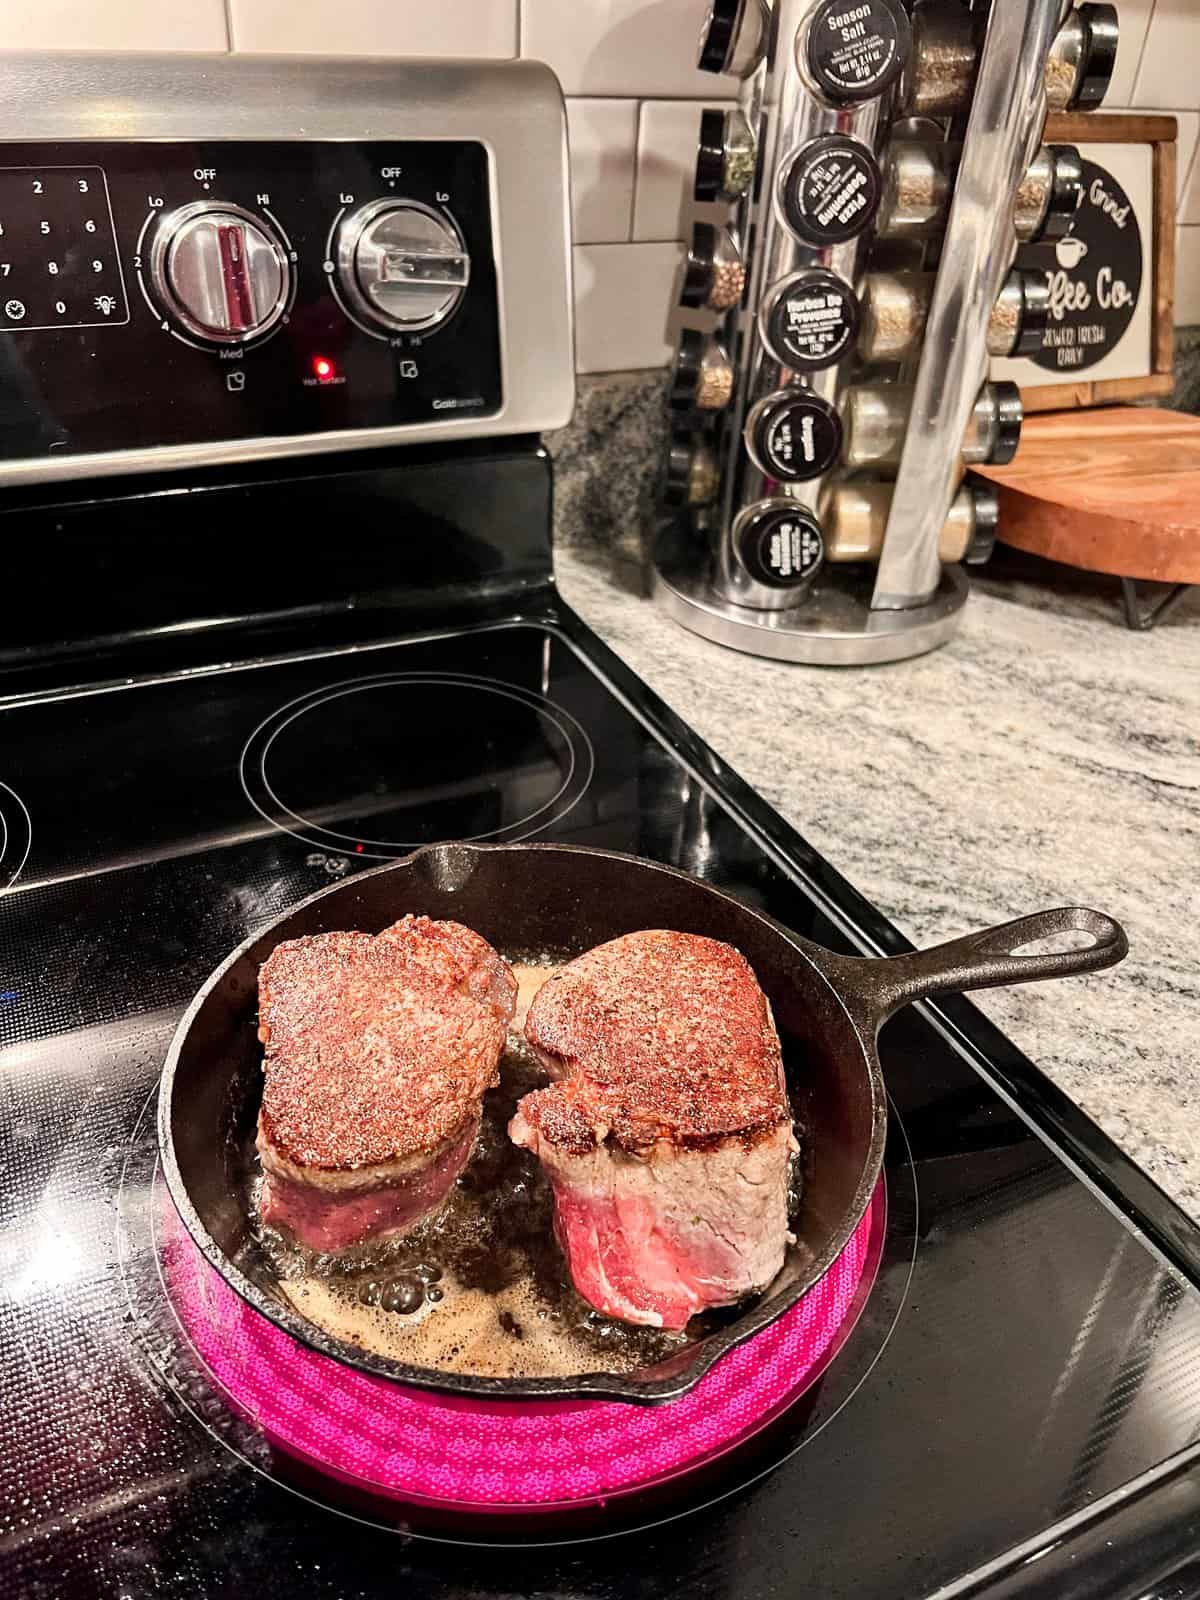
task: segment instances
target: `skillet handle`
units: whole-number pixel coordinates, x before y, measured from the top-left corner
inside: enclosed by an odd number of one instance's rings
[[[879,1025],[904,1005],[934,995],[1081,974],[1113,966],[1127,955],[1128,939],[1121,925],[1103,913],[1085,907],[1065,907],[1040,912],[924,950],[887,958],[839,960],[837,979],[849,989]],[[1028,944],[1073,932],[1085,932],[1094,940],[1085,947],[1049,953],[1021,952]]]

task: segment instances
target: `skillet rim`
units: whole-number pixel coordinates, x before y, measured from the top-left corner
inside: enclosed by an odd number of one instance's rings
[[[835,963],[840,958],[702,878],[674,867],[624,852],[554,842],[472,843],[441,841],[420,846],[410,854],[322,888],[294,903],[230,952],[201,985],[180,1018],[167,1051],[158,1087],[156,1126],[159,1157],[170,1198],[188,1234],[205,1259],[245,1303],[296,1340],[354,1370],[427,1391],[483,1401],[605,1400],[648,1405],[663,1404],[690,1392],[724,1355],[751,1339],[793,1307],[824,1276],[842,1252],[867,1209],[882,1168],[887,1129],[886,1095],[875,1043],[875,1018],[866,1014],[860,997],[839,987],[822,965],[822,956]],[[760,1299],[739,1318],[692,1347],[696,1353],[684,1371],[639,1382],[635,1374],[596,1372],[556,1378],[503,1378],[443,1372],[363,1351],[331,1336],[284,1301],[269,1296],[231,1260],[210,1233],[193,1204],[175,1154],[172,1117],[176,1067],[191,1028],[204,1003],[231,970],[259,944],[277,934],[285,922],[317,902],[349,893],[367,879],[428,864],[436,877],[439,862],[454,872],[456,859],[486,854],[566,853],[615,861],[680,880],[730,903],[794,949],[825,988],[853,1031],[868,1078],[872,1114],[871,1135],[852,1201],[820,1250],[782,1296]]]

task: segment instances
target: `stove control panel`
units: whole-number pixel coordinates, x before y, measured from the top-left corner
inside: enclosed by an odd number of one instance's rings
[[[297,435],[332,435],[498,415],[505,398],[488,150],[477,140],[391,142],[98,143],[33,149],[9,145],[0,179],[0,364],[0,458],[51,457]]]

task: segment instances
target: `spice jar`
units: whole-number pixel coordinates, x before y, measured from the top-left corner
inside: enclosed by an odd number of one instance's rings
[[[731,537],[733,552],[740,565],[753,580],[770,588],[801,590],[810,584],[821,567],[824,555],[824,543],[821,525],[810,511],[784,498],[771,498],[745,507],[734,521]]]
[[[827,561],[838,563],[877,561],[882,552],[894,486],[890,483],[852,478],[833,483],[823,501],[821,519]],[[953,500],[939,536],[938,557],[944,563],[966,562],[977,565],[991,555],[999,512],[997,495],[988,487],[974,483],[960,487]]]
[[[869,147],[846,134],[832,133],[814,138],[781,163],[777,183],[780,210],[793,235],[811,245],[825,247],[847,242],[862,233],[872,221],[880,200],[882,182],[879,167]]]
[[[891,240],[923,239],[940,235],[948,218],[962,145],[930,141],[894,140],[887,154],[878,228],[879,238]],[[1082,168],[1078,151],[1073,146],[1049,145],[1040,147],[1016,190],[1013,218],[1014,232],[1021,243],[1058,239],[1068,232],[1082,193]]]
[[[958,0],[924,0],[913,9],[911,20],[912,45],[897,98],[906,114],[939,117],[949,116],[968,105],[978,59],[977,28],[979,17]]]
[[[893,473],[899,466],[912,401],[912,386],[899,384],[857,384],[846,389],[842,404],[844,435],[843,459],[848,467]],[[1019,442],[1023,411],[1018,387],[1010,382],[986,383],[980,389],[961,444],[960,457],[965,465],[1004,464],[1011,460]]]
[[[863,103],[884,93],[900,75],[908,58],[911,37],[907,14],[897,0],[819,0],[797,30],[793,46],[797,70],[816,96],[832,106],[846,106]]]
[[[684,430],[678,430],[672,436],[669,449],[663,498],[667,504],[675,506],[701,507],[711,504],[720,489],[720,470],[716,455],[705,440]]]
[[[883,173],[883,190],[879,213],[878,235],[888,239],[927,238],[942,230],[950,207],[961,146],[933,141],[894,140],[888,150]]]
[[[737,244],[729,229],[698,221],[693,227],[680,296],[680,303],[686,307],[726,311],[739,303],[745,286],[746,272]]]
[[[718,411],[731,399],[734,381],[734,371],[726,350],[718,339],[694,329],[685,329],[680,333],[669,396],[669,405],[676,410]]]
[[[951,116],[968,108],[979,55],[978,25],[981,13],[969,11],[959,0],[927,0],[915,8],[911,20],[912,47],[899,94],[901,110],[912,115]],[[1108,4],[1084,4],[1068,12],[1047,57],[1044,81],[1048,111],[1095,109],[1103,100],[1114,70],[1119,32],[1116,8]]]
[[[1071,145],[1045,145],[1040,147],[1018,186],[1014,201],[1013,222],[1016,238],[1022,243],[1054,241],[1065,236],[1071,226],[1083,194],[1083,170],[1079,151]]]
[[[870,272],[864,277],[861,300],[862,314],[858,353],[869,363],[899,363],[914,357],[919,351],[935,283],[932,272]],[[991,356],[1028,355],[1040,347],[1049,312],[1049,294],[1044,273],[1016,270],[1010,273],[990,314],[987,332],[987,350]]]
[[[1119,37],[1117,8],[1110,4],[1084,4],[1068,13],[1053,44],[1046,66],[1045,85],[1048,111],[1093,110],[1102,103],[1114,70]]]
[[[697,65],[701,70],[743,78],[753,71],[761,58],[767,33],[768,18],[764,0],[711,0],[710,7],[701,29],[697,54]]]
[[[747,119],[738,107],[724,111],[706,107],[701,117],[699,146],[692,197],[699,203],[720,202],[731,204],[748,191],[753,180],[756,156],[755,140]]]

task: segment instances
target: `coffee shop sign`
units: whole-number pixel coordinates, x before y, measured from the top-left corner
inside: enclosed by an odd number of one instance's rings
[[[1067,311],[1088,309],[1093,304],[1087,283],[1068,276],[1088,252],[1086,242],[1069,234],[1056,244],[1058,269],[1049,275],[1050,313],[1059,322]],[[1114,276],[1112,268],[1106,264],[1099,268],[1096,277],[1096,298],[1103,309],[1120,309],[1133,303],[1134,296],[1125,281]],[[1095,178],[1087,195],[1090,203],[1108,216],[1116,227],[1124,230],[1129,220],[1129,203],[1120,204],[1105,189],[1101,179]]]

